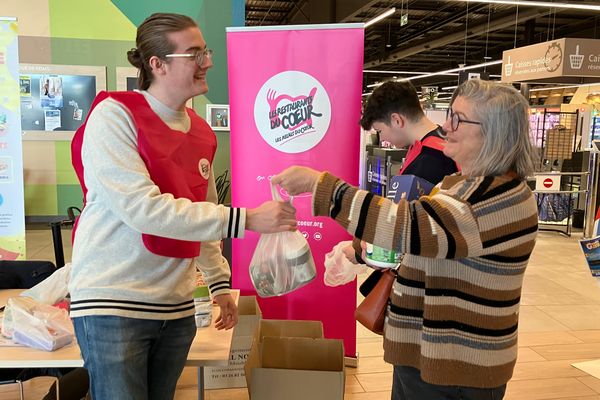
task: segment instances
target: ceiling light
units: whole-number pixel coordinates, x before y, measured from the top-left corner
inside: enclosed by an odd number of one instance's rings
[[[448,70],[431,73],[415,76],[410,77],[396,80],[397,82],[408,81],[429,77],[441,75],[445,75],[449,73],[457,72],[461,71],[468,70],[485,67],[493,65],[501,64],[503,60],[494,60],[496,61],[487,62],[479,64],[468,66],[464,66]],[[374,83],[376,84],[367,85],[367,87],[374,87],[379,86],[383,83]]]
[[[459,86],[456,85],[454,86],[450,86],[440,88],[443,90],[450,90],[455,89]]]
[[[363,70],[363,73],[370,73],[391,74],[399,74],[416,75],[427,74],[431,72],[415,71],[398,71],[378,70]],[[456,76],[459,74],[455,73],[449,73],[445,75],[449,75]]]
[[[432,73],[424,75],[411,77],[402,79],[403,81],[407,81],[427,77],[441,75],[448,73],[463,71],[468,70],[500,64],[502,63],[502,60],[498,60],[494,61],[478,64],[469,66],[464,66],[448,70]]]
[[[391,15],[395,13],[396,9],[392,8],[366,22],[364,25],[365,28],[378,22]]]
[[[367,96],[372,94],[372,92],[368,92],[370,93],[364,93],[363,92],[362,97]]]
[[[453,0],[451,1],[471,2],[484,3],[506,5],[528,6],[535,7],[563,8],[572,9],[578,9],[596,11],[600,11],[600,5],[575,4],[573,3],[565,3],[542,1],[522,1],[514,0],[510,1],[504,0]]]
[[[557,90],[571,88],[576,88],[589,86],[600,85],[600,82],[596,83],[584,84],[577,85],[561,86],[552,87],[540,88],[530,89],[530,92],[539,91],[553,90]]]

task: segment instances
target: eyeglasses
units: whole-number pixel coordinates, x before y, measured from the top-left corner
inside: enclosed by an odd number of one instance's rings
[[[473,121],[469,120],[461,119],[458,114],[453,111],[452,108],[448,108],[447,111],[446,116],[446,120],[450,119],[451,125],[451,127],[453,131],[457,130],[460,123],[466,123],[478,125],[481,125],[481,122]]]
[[[167,58],[194,58],[198,66],[202,66],[206,58],[207,59],[212,59],[213,54],[213,50],[208,48],[203,49],[205,50],[199,50],[193,53],[184,53],[168,54],[164,56]]]

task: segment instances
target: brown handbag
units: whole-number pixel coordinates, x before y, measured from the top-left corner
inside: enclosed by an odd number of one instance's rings
[[[395,270],[385,270],[376,284],[371,291],[365,298],[360,305],[356,308],[355,315],[356,320],[368,329],[377,334],[383,334],[383,330],[386,310],[392,287],[396,277]]]

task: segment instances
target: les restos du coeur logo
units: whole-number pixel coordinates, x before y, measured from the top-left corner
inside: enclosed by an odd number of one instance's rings
[[[314,147],[322,140],[329,127],[331,115],[331,105],[329,97],[321,83],[310,75],[299,71],[286,71],[273,76],[264,83],[256,97],[254,105],[254,112],[255,124],[263,139],[274,149],[287,153],[301,153]]]

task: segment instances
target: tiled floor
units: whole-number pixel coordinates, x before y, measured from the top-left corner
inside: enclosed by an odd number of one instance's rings
[[[505,399],[512,400],[560,399],[565,400],[600,400],[600,380],[593,377],[571,366],[573,362],[600,359],[600,288],[589,273],[579,246],[577,233],[571,239],[555,232],[541,232],[526,274],[523,290],[520,323],[519,356],[513,379],[509,383]],[[357,330],[357,344],[359,355],[359,368],[347,368],[346,391],[345,400],[376,400],[390,398],[391,378],[391,366],[383,363],[382,339],[359,326]],[[29,230],[27,234],[28,259],[54,259],[50,230]],[[176,400],[196,399],[195,370],[186,368],[180,380]],[[207,400],[234,400],[249,399],[245,389],[207,391]],[[70,258],[69,231],[63,231],[65,258]]]

